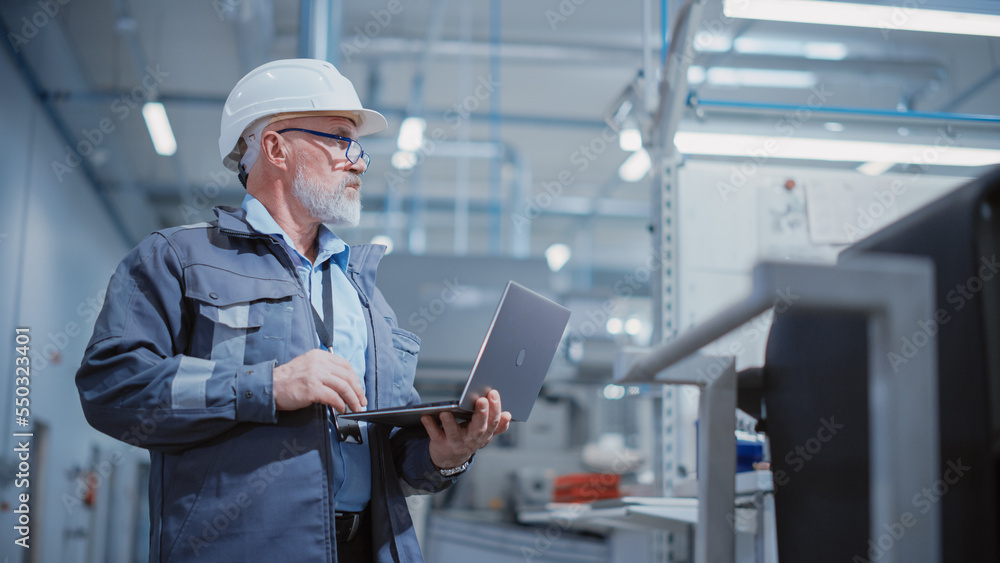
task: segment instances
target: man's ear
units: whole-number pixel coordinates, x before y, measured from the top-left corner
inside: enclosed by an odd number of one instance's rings
[[[283,170],[287,170],[288,166],[288,152],[290,148],[283,137],[274,131],[266,131],[262,134],[261,141],[261,152],[258,159],[263,158],[268,160],[271,165]]]

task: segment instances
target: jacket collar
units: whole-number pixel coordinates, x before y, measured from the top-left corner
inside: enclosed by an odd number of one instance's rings
[[[386,250],[386,246],[375,244],[360,244],[351,246],[348,270],[365,296],[373,296],[375,291],[376,273],[378,265]]]
[[[266,236],[252,229],[246,221],[246,211],[241,208],[234,208],[226,206],[217,206],[212,208],[218,219],[218,226],[223,230],[245,235],[251,235]]]
[[[379,263],[385,254],[386,247],[378,244],[351,245],[348,271],[355,280],[365,299],[375,294],[376,271]],[[218,224],[220,229],[238,235],[268,237],[254,230],[245,220],[246,212],[243,208],[235,208],[224,206],[217,206],[212,209],[218,217]]]

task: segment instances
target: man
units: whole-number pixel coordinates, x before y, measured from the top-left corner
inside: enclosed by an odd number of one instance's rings
[[[244,77],[232,91],[224,109],[219,147],[225,164],[237,171],[248,192],[241,209],[215,208],[218,221],[163,230],[146,238],[117,268],[76,380],[87,419],[96,428],[116,438],[150,450],[151,561],[422,561],[404,494],[436,492],[452,484],[478,450],[510,425],[496,392],[479,399],[472,420],[462,426],[447,412],[437,421],[425,416],[423,430],[362,425],[353,432],[331,414],[418,402],[413,383],[419,339],[398,327],[397,318],[375,286],[376,267],[385,247],[370,245],[348,247],[323,224],[355,226],[359,221],[361,180],[370,159],[356,138],[386,129],[382,115],[363,108],[351,83],[328,62],[302,59],[268,62]]]

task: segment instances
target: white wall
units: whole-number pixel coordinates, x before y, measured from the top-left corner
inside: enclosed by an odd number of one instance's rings
[[[13,432],[28,430],[13,426],[15,327],[30,328],[30,421],[48,428],[45,444],[36,430],[30,446],[30,552],[14,545],[15,513],[0,508],[0,556],[13,561],[126,561],[136,517],[131,508],[137,491],[144,494],[145,486],[137,487],[135,476],[137,461],[147,458],[146,453],[106,437],[89,428],[84,418],[73,379],[90,336],[109,276],[128,248],[113,226],[80,168],[57,179],[51,161],[64,159],[64,145],[45,113],[20,78],[19,72],[5,51],[0,57],[0,75],[5,79],[0,91],[0,121],[5,125],[0,140],[0,289],[0,355],[3,373],[0,406],[0,501],[18,507],[17,496],[27,490],[14,487],[15,464]],[[76,501],[84,489],[77,487],[79,474],[98,468],[97,504],[91,509]],[[117,463],[96,466],[113,455]]]
[[[678,325],[682,331],[708,318],[747,295],[751,288],[751,271],[756,262],[767,259],[832,263],[847,244],[867,236],[964,183],[967,179],[913,174],[887,174],[875,177],[864,175],[853,170],[830,170],[781,166],[746,167],[751,173],[741,177],[738,163],[689,162],[682,168],[679,179],[680,193],[680,300]],[[736,331],[714,348],[719,354],[736,339],[743,344],[744,353],[737,357],[738,369],[761,364],[770,320],[767,316]],[[789,180],[795,182],[792,190],[785,187]]]
[[[679,174],[679,248],[680,296],[678,325],[683,332],[749,295],[753,265],[762,260],[787,260],[832,263],[847,244],[872,233],[964,183],[966,179],[907,174],[888,174],[876,177],[865,176],[853,170],[829,170],[783,166],[745,166],[742,173],[739,164],[715,162],[687,162]],[[735,346],[737,369],[763,365],[766,342],[773,314],[769,311],[705,348],[707,354],[732,355]],[[678,444],[682,464],[694,468],[696,456],[694,422],[697,418],[698,390],[686,386],[682,390],[678,413],[680,430]],[[785,187],[789,180],[795,181],[791,190]]]

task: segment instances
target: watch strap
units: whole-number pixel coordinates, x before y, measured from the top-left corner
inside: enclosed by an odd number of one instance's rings
[[[461,474],[467,470],[471,463],[471,459],[456,467],[447,469],[438,468],[435,466],[440,474],[445,477],[452,477]]]

